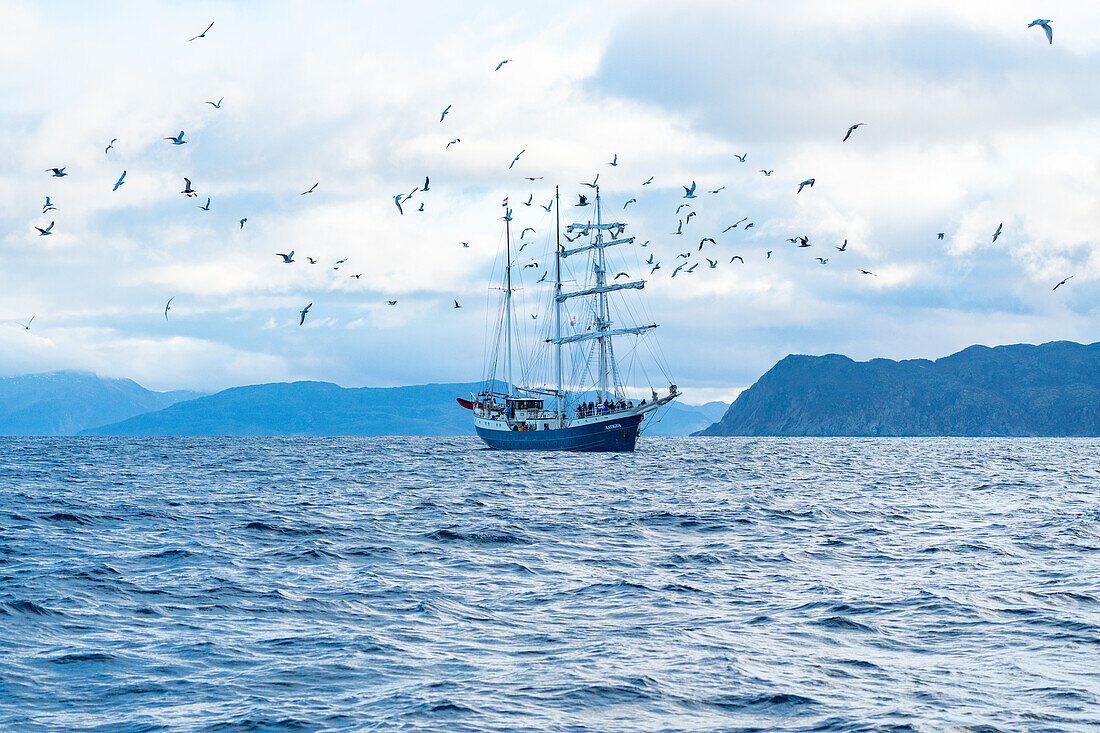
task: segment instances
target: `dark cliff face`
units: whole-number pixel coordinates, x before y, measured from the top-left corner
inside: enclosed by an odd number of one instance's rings
[[[1100,436],[1100,342],[1086,345],[1069,342],[1053,342],[1041,345],[975,346],[935,361],[920,360],[856,362],[844,356],[787,356],[750,388],[741,394],[720,421],[697,435],[866,436]]]

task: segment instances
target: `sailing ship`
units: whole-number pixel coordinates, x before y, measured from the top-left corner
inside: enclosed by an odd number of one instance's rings
[[[516,292],[511,229],[512,213],[505,199],[503,284],[500,312],[490,344],[485,381],[479,392],[457,402],[472,411],[476,433],[491,448],[513,450],[633,451],[644,420],[679,395],[658,347],[646,335],[657,323],[617,323],[612,300],[644,288],[645,280],[616,281],[627,273],[619,273],[609,282],[611,250],[634,244],[635,237],[625,235],[626,223],[602,221],[600,192],[595,188],[594,221],[567,224],[566,231],[570,247],[562,246],[560,191],[555,191],[555,229],[553,259],[553,281],[549,283],[547,331],[536,333],[536,353],[549,357],[548,373],[539,375],[539,365],[545,361],[523,358],[521,339],[538,318],[532,313],[532,323],[522,318],[528,329],[519,329],[515,299]],[[662,396],[649,384],[649,395],[637,400],[640,389],[625,389],[614,343],[629,336],[637,341],[630,350],[632,365],[641,342],[649,342],[656,366],[670,386]],[[582,278],[574,278],[565,270],[581,256],[586,269]],[[519,360],[524,384],[515,383],[513,368]],[[504,352],[503,382],[497,379],[500,353]],[[575,289],[565,290],[566,280],[579,284]],[[636,309],[628,305],[624,308],[631,316]],[[585,196],[577,206],[586,206]]]

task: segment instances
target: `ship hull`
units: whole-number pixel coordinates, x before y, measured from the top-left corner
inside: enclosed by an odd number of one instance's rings
[[[634,450],[642,418],[641,413],[624,416],[614,416],[604,421],[548,430],[518,431],[493,429],[475,425],[476,432],[489,447],[502,450],[588,451],[593,452],[630,452]]]

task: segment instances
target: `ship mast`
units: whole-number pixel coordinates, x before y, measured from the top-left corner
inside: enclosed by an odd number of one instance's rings
[[[508,383],[508,396],[514,396],[514,383],[512,371],[512,328],[511,295],[512,297],[510,242],[510,229],[511,211],[506,207],[505,221],[506,225],[506,283],[505,306],[506,330],[506,368]]]
[[[562,427],[564,423],[562,346],[561,339],[561,313],[562,301],[560,297],[562,292],[561,273],[561,262],[560,195],[560,190],[556,185],[555,192],[556,233],[555,260],[555,328],[556,350],[556,380],[558,427]]]
[[[606,334],[609,326],[609,316],[607,294],[603,289],[606,285],[606,272],[604,247],[600,246],[603,238],[599,187],[597,187],[595,201],[597,225],[596,234],[597,255],[595,268],[596,282],[597,288],[601,290],[598,294],[598,310],[596,316],[596,326],[599,333],[599,370],[600,390],[599,399],[604,402],[608,397],[608,338]]]

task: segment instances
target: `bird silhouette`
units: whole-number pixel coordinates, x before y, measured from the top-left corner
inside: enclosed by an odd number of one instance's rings
[[[69,175],[65,171],[65,167],[58,168],[54,168],[46,169],[47,172],[52,172],[53,177],[63,177]]]
[[[543,206],[539,205],[547,212],[550,212],[552,208],[554,202],[552,198],[549,203],[547,205]]]
[[[774,169],[769,170],[761,169],[759,172],[763,173],[766,177],[770,177],[774,171]]]
[[[523,149],[515,156],[513,160],[508,167],[510,170],[520,158],[525,151],[525,149]]]
[[[17,321],[15,322],[29,332],[30,326],[36,316],[32,315],[32,317],[25,323]]]
[[[276,253],[276,255],[282,258],[284,264],[289,264],[293,262],[293,258],[294,252],[292,249],[289,254],[280,253]]]
[[[121,175],[115,183],[111,191],[117,191],[120,186],[124,184],[124,180],[126,175],[126,171],[124,170]]]
[[[728,262],[732,263],[736,260],[740,261],[744,265],[744,261],[742,257],[738,255],[731,257],[730,261]]]
[[[651,184],[654,178],[652,175],[649,179],[641,184],[643,186]]]
[[[113,138],[106,147],[104,153],[105,151],[105,156],[114,146],[114,144],[117,140],[117,138]]]
[[[708,263],[708,267],[711,269],[716,269],[717,265],[718,264],[716,260],[712,260],[709,258],[704,258],[706,259]]]
[[[861,122],[850,126],[847,131],[842,141],[842,142],[846,142],[849,138],[851,136],[852,132],[856,130],[860,127],[866,124]]]
[[[209,211],[210,207],[211,199],[208,197],[207,201],[205,205],[206,206],[199,206],[197,207],[205,211]]]
[[[848,240],[846,238],[841,246],[837,247],[836,246],[836,250],[840,252],[845,252],[847,247]]]
[[[586,196],[582,195],[578,195],[580,199],[576,205],[581,207],[589,205],[589,203]]]
[[[213,26],[214,22],[212,21],[203,32],[196,36],[189,39],[188,38],[188,42],[190,42],[200,38],[205,38],[206,34]]]
[[[179,145],[186,144],[187,141],[183,140],[185,132],[182,129],[177,136],[173,137],[166,137],[163,139],[169,141],[175,145]]]
[[[684,186],[685,194],[683,198],[687,199],[691,198],[695,198],[696,183],[693,181],[690,187]]]
[[[944,232],[941,232],[937,233],[937,238],[938,240],[942,240],[944,239],[945,233]]]
[[[38,231],[40,236],[50,235],[55,223],[54,221],[51,221],[49,225],[44,229],[40,227],[34,226]]]
[[[454,300],[454,308],[457,309],[461,308],[462,307],[457,300]]]
[[[393,301],[388,300],[387,303],[388,306],[396,306],[398,302],[397,300],[391,300]]]
[[[1052,35],[1052,29],[1050,25],[1051,21],[1047,19],[1037,19],[1028,24],[1029,28],[1039,25],[1043,29],[1050,45],[1053,42]]]
[[[313,304],[312,302],[300,311],[300,319],[299,326],[303,325],[305,320],[306,316]]]
[[[630,203],[636,203],[638,199],[634,198],[631,198],[625,202],[623,207],[624,211]]]
[[[998,227],[992,237],[992,241],[994,244],[1002,233],[1003,223],[999,223]]]
[[[814,186],[815,180],[814,178],[810,178],[803,181],[799,184],[798,191],[795,193],[801,193],[804,187],[808,186],[812,188]]]
[[[875,273],[862,269],[857,270],[862,274],[866,275],[875,276]]]
[[[461,140],[457,138],[446,144],[445,148],[449,148],[450,146],[458,143],[462,141]]]
[[[212,101],[206,101],[205,103],[210,105],[216,109],[220,109],[222,101],[225,99],[223,95],[216,103]]]
[[[247,218],[242,218],[239,223],[240,225],[240,229],[244,230],[243,229],[244,226],[247,221]]]
[[[529,207],[532,205],[533,199],[533,194],[529,194],[529,199],[525,202],[520,202],[525,206]]]
[[[452,105],[449,104],[446,108],[442,110],[440,118],[440,119],[441,124],[444,120],[444,119],[451,109]]]
[[[42,213],[46,213],[48,211],[52,210],[56,210],[56,208],[53,204],[49,195],[45,196],[45,202],[43,205]]]
[[[168,313],[170,309],[170,305],[173,300],[175,296],[171,296],[167,302],[164,309],[164,314],[166,321],[169,320]]]
[[[745,163],[747,158],[747,153],[745,154],[734,154],[734,157],[738,159],[740,163]]]
[[[827,258],[817,257],[816,259],[818,260],[821,265],[827,265],[828,261],[828,259]]]
[[[494,71],[499,71],[503,66],[511,61],[511,59],[505,59],[501,61],[500,61],[495,68]]]
[[[588,186],[589,188],[596,189],[598,182],[599,175],[598,173],[591,183],[583,182],[580,185]]]
[[[185,188],[179,193],[181,193],[188,197],[196,197],[197,193],[193,190],[192,185],[190,179],[185,177],[184,179],[185,183]]]
[[[607,164],[614,167],[618,165],[617,160],[617,154],[614,154],[613,157],[612,161],[611,161]]]
[[[1075,276],[1071,275],[1062,280],[1053,287],[1051,291],[1056,290],[1061,286],[1067,284],[1068,280],[1073,278]]]
[[[308,190],[301,192],[300,196],[301,195],[305,195],[310,194],[316,189],[319,184],[319,182],[315,182]]]
[[[523,239],[528,231],[533,232],[531,233],[536,233],[535,229],[531,227],[527,227],[522,230],[520,237],[520,239]]]

